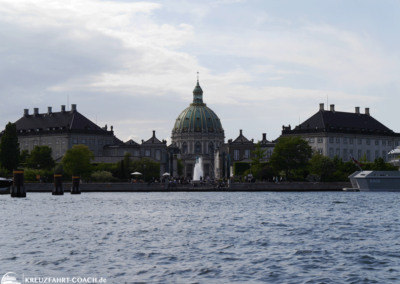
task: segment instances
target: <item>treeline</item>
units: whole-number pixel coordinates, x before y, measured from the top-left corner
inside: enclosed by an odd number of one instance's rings
[[[251,174],[259,180],[271,180],[275,177],[281,177],[287,180],[296,181],[308,181],[312,182],[319,181],[327,182],[342,181],[349,181],[348,176],[360,169],[351,161],[344,162],[342,159],[336,156],[332,159],[319,153],[315,150],[313,151],[311,146],[305,140],[300,137],[280,137],[268,163],[262,163],[266,156],[266,150],[262,150],[259,143],[253,153],[255,157],[252,161],[250,169],[250,163],[234,162],[233,172],[236,177]],[[362,164],[362,170],[397,171],[397,168],[387,163],[380,157],[373,162],[368,162],[365,154],[360,161]]]

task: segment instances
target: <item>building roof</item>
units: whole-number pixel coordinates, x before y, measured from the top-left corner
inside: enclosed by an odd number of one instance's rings
[[[229,141],[229,144],[254,144],[253,138],[252,141],[248,140],[243,134],[242,130],[240,128],[240,133],[238,137],[233,141]]]
[[[374,130],[385,131],[390,132],[391,130],[384,125],[368,114],[354,113],[345,112],[333,111],[320,110],[315,114],[295,128],[295,130],[302,129],[311,129],[336,128],[347,128],[361,130],[361,129],[370,130]]]
[[[215,132],[219,133],[224,131],[220,120],[216,114],[209,108],[203,102],[203,92],[197,80],[197,84],[193,92],[193,103],[180,114],[176,120],[172,132]]]
[[[62,129],[85,130],[94,130],[103,131],[107,133],[106,129],[100,127],[75,110],[76,111],[68,111],[40,113],[30,115],[26,114],[15,122],[18,131],[23,130],[27,131],[30,130],[37,131],[37,129],[43,130]]]
[[[146,141],[142,140],[142,144],[165,144],[166,146],[166,141],[164,140],[160,141],[160,140],[156,138],[155,132],[153,129],[153,136],[149,139]]]

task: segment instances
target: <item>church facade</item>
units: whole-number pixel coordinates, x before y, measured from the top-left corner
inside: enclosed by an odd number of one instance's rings
[[[214,150],[224,143],[225,137],[225,133],[219,118],[203,101],[203,91],[197,79],[197,84],[193,92],[193,102],[184,110],[180,114],[177,118],[173,127],[171,137],[171,141],[173,145],[179,148],[180,152],[179,156],[183,162],[184,168],[184,176],[189,177],[193,177],[193,171],[197,156],[202,157],[203,165],[203,175],[206,176],[214,177]]]

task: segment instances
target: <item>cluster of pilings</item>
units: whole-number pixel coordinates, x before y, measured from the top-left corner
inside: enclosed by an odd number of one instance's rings
[[[24,185],[24,171],[20,170],[15,170],[13,173],[13,185],[11,186],[10,193],[11,197],[22,198],[26,197],[26,189]],[[64,189],[62,183],[62,175],[58,174],[54,174],[54,187],[52,191],[52,195],[64,195]],[[80,184],[80,180],[79,176],[72,176],[72,184],[70,194],[81,194]]]

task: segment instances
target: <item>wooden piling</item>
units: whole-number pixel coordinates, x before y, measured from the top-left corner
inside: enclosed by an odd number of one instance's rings
[[[81,190],[79,184],[80,186],[80,177],[78,176],[73,176],[72,179],[71,194],[81,194]]]
[[[25,198],[26,196],[26,189],[24,185],[24,171],[20,170],[14,170],[13,175],[13,184],[10,191],[11,197],[21,198]]]
[[[54,174],[54,185],[52,193],[52,195],[64,195],[64,191],[62,183],[62,175],[58,174]]]

